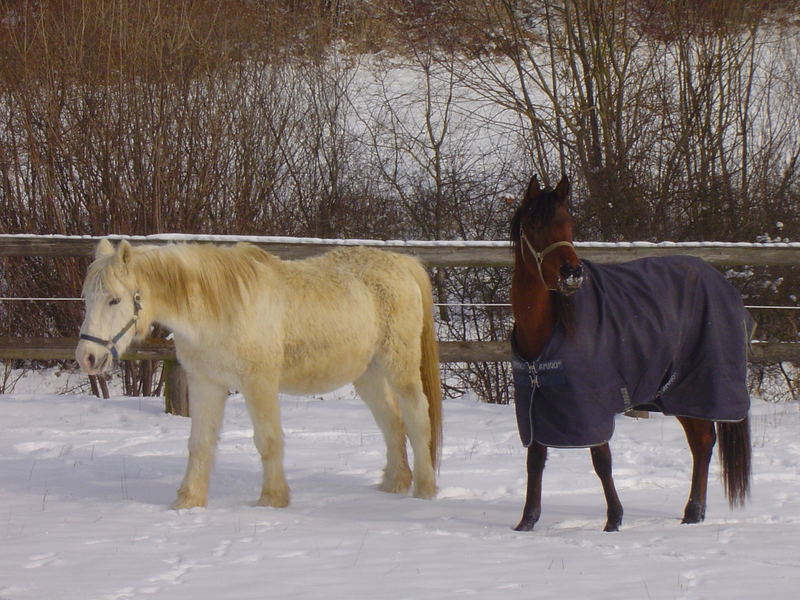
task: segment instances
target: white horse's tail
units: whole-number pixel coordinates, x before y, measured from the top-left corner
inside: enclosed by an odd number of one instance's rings
[[[430,280],[423,266],[419,265],[412,271],[419,286],[423,302],[423,326],[421,338],[421,345],[422,355],[420,369],[421,380],[424,393],[428,401],[428,413],[431,432],[430,445],[431,460],[435,471],[438,467],[441,452],[442,436],[442,392],[440,376],[438,344],[435,332],[433,316],[433,300]]]

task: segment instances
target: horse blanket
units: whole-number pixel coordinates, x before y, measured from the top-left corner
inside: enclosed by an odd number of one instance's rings
[[[529,363],[520,356],[512,339],[516,413],[522,443],[527,447],[534,441],[549,447],[590,447],[608,442],[613,434],[615,414],[631,409],[658,410],[665,414],[719,421],[739,421],[747,416],[750,402],[746,382],[746,361],[753,321],[743,305],[740,294],[717,270],[695,257],[676,256],[641,259],[618,265],[602,265],[583,260],[586,279],[574,296],[574,331],[568,334],[560,321],[538,358]]]

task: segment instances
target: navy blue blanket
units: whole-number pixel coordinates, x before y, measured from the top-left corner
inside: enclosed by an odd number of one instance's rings
[[[574,296],[575,330],[569,336],[560,322],[538,358],[529,364],[521,358],[512,340],[516,410],[521,440],[526,447],[534,441],[550,447],[585,447],[603,444],[612,438],[615,414],[639,407],[674,415],[721,421],[738,421],[746,417],[750,405],[746,382],[747,350],[754,323],[743,305],[739,292],[714,268],[694,257],[677,256],[660,258],[646,258],[618,265],[602,265],[584,261],[586,280]]]

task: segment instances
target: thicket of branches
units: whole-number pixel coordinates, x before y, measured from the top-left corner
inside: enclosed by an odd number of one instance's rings
[[[532,172],[547,181],[566,172],[572,178],[580,239],[717,240],[798,239],[800,208],[800,41],[796,2],[605,0],[441,0],[263,0],[42,0],[0,2],[0,231],[5,233],[142,234],[165,232],[428,239],[505,239],[511,212],[505,198],[518,196]],[[0,291],[7,296],[74,296],[80,288],[86,261],[4,258]],[[34,304],[24,308],[0,304],[4,335],[74,335],[81,319],[81,306]],[[439,302],[507,302],[507,271],[453,270],[433,273]],[[508,312],[445,307],[440,312],[441,336],[498,339],[508,334]],[[791,303],[796,274],[753,271],[735,280],[749,297],[765,303]],[[494,401],[508,401],[509,375],[501,365],[473,365],[448,380]],[[767,335],[797,336],[796,322],[781,315],[761,320]]]

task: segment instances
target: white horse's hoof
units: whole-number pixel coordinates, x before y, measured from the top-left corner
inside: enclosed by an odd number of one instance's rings
[[[382,492],[396,494],[404,495],[409,493],[410,488],[410,483],[405,483],[396,481],[392,482],[384,481],[378,486],[378,490]]]
[[[204,498],[194,497],[187,495],[179,494],[178,496],[171,506],[171,508],[175,510],[186,509],[201,507],[206,507],[207,499]]]
[[[410,470],[404,469],[393,477],[387,476],[385,473],[381,484],[377,487],[382,492],[398,494],[407,494],[411,487],[412,475]]]
[[[428,485],[415,486],[414,491],[414,497],[428,500],[432,499],[437,495],[437,490],[435,484]]]
[[[256,505],[277,508],[284,508],[288,506],[290,502],[290,495],[288,490],[289,489],[275,493],[264,493],[263,492]]]

